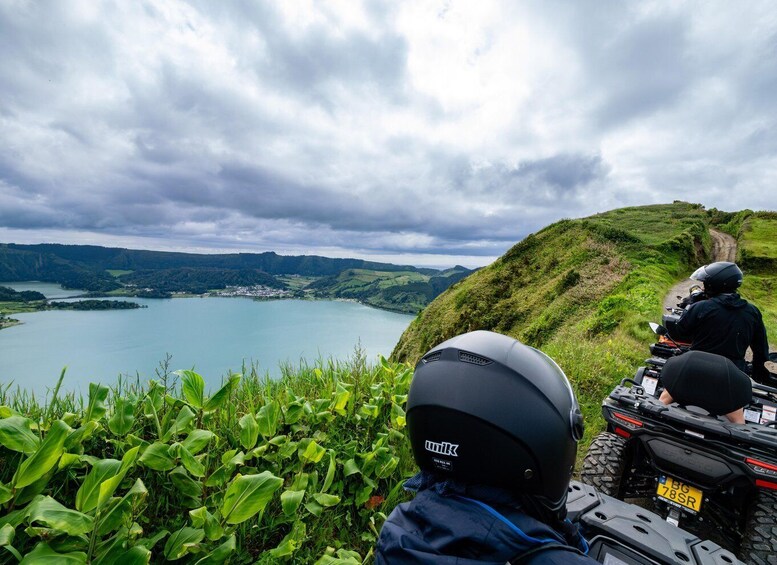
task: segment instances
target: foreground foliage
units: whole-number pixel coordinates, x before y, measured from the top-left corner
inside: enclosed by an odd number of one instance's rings
[[[396,503],[398,488],[411,460],[404,433],[404,406],[412,372],[408,366],[381,361],[377,367],[367,366],[359,352],[348,362],[324,362],[289,372],[278,382],[263,381],[249,370],[246,378],[234,374],[211,397],[206,395],[203,377],[191,371],[181,371],[179,387],[167,377],[143,387],[120,385],[112,390],[100,384],[91,384],[87,403],[79,408],[72,394],[41,407],[24,396],[0,390],[0,562],[43,563],[143,563],[166,560],[202,564],[229,562],[361,563],[368,558],[385,515],[380,510]]]

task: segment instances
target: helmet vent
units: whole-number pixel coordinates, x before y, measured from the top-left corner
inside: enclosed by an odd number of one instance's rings
[[[438,351],[429,355],[428,355],[421,360],[425,363],[427,363],[439,360],[441,357],[441,352]]]
[[[469,363],[482,366],[490,364],[492,361],[489,359],[469,353],[460,350],[459,355],[459,360],[463,362]]]

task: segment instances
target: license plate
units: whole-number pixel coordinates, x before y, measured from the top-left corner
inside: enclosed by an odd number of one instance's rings
[[[656,494],[661,498],[697,512],[700,510],[702,501],[703,494],[701,490],[685,484],[669,476],[660,476],[658,482]]]

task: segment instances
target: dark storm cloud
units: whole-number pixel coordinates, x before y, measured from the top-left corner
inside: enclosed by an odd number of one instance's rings
[[[441,4],[381,2],[312,4],[170,0],[164,3],[19,2],[0,6],[0,229],[69,231],[174,241],[181,247],[244,249],[352,250],[369,254],[439,254],[496,257],[526,234],[562,217],[575,217],[619,206],[669,201],[703,193],[706,205],[727,209],[772,208],[777,156],[777,18],[771,5],[633,3],[611,1]]]

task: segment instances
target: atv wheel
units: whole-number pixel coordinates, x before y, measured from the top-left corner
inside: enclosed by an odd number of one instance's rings
[[[623,476],[626,466],[626,440],[610,432],[603,432],[593,440],[584,459],[581,474],[581,481],[596,488],[603,493],[615,497],[621,495]]]
[[[749,511],[741,546],[740,558],[748,564],[763,565],[770,565],[777,564],[777,495],[761,491],[758,494]]]

